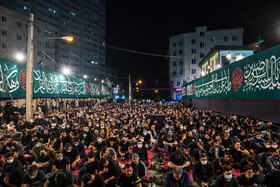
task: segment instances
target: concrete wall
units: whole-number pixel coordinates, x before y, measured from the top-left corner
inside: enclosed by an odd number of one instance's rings
[[[192,102],[193,106],[205,109],[209,109],[215,112],[224,113],[234,114],[236,115],[253,117],[253,118],[266,121],[272,121],[272,122],[280,124],[280,99],[230,99],[227,98],[223,99],[192,99]],[[188,104],[189,103],[189,99],[185,99],[183,100],[184,104]]]

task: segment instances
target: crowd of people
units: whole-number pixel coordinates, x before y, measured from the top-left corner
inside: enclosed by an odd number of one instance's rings
[[[147,174],[152,162],[148,157],[148,151],[152,150],[158,155],[163,155],[167,160],[168,169],[165,174],[164,187],[200,186],[205,187],[214,186],[218,187],[233,186],[280,186],[279,128],[277,124],[256,120],[251,118],[226,114],[216,114],[211,111],[195,108],[181,104],[134,103],[130,106],[126,103],[112,104],[108,103],[100,104],[92,102],[73,102],[59,105],[53,103],[49,105],[42,99],[37,105],[34,113],[30,121],[25,121],[25,106],[19,107],[16,102],[8,102],[0,111],[0,152],[1,156],[0,163],[1,168],[0,183],[3,187],[8,186],[71,186],[75,185],[85,187],[89,186],[124,187],[136,186],[138,187],[151,185],[153,176]],[[150,114],[159,114],[166,117],[162,120],[149,118]],[[232,171],[240,171],[240,176],[236,177]]]

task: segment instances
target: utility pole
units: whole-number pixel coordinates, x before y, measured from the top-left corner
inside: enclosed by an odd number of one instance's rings
[[[28,55],[27,66],[26,75],[27,73],[26,80],[26,121],[30,121],[30,119],[32,115],[32,103],[33,95],[32,97],[33,91],[33,55],[34,51],[33,47],[34,31],[34,15],[32,11],[29,14],[28,33],[28,42],[27,49]]]

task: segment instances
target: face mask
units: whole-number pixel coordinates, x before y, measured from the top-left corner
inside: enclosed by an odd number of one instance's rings
[[[35,121],[31,120],[29,121],[32,123]]]
[[[85,129],[85,132],[88,132],[88,129]]]
[[[261,137],[257,137],[258,140],[262,138]]]
[[[129,131],[132,133],[135,131],[133,130]]]
[[[224,137],[225,140],[229,139],[227,138],[229,137]]]
[[[142,148],[142,144],[138,144],[138,148]]]
[[[138,126],[140,123],[141,122],[137,122]]]
[[[11,160],[7,160],[8,165],[9,164],[13,163],[14,159],[9,159]]]
[[[97,139],[98,142],[101,142],[101,139]]]
[[[148,134],[145,132],[142,134],[145,136]]]
[[[206,165],[207,163],[207,161],[201,161],[202,165]]]
[[[232,178],[232,174],[230,175],[225,175],[225,177],[227,180],[231,180]]]
[[[80,145],[79,144],[78,142],[77,144],[73,144],[76,146]]]
[[[143,142],[144,142],[144,139],[139,139]]]
[[[185,130],[188,128],[186,127],[182,128]]]
[[[40,147],[40,144],[36,144],[35,147]]]
[[[88,136],[84,135],[82,136],[85,138]]]
[[[29,176],[30,179],[32,179],[36,178],[37,174],[34,176]]]
[[[71,152],[71,148],[69,151],[67,148],[66,152]]]
[[[264,146],[268,149],[272,146],[269,145]]]
[[[250,179],[251,177],[252,179],[253,175],[246,175],[246,177]]]
[[[99,125],[96,125],[96,127],[99,127]]]
[[[58,161],[62,161],[63,159],[63,157],[58,157],[57,159]]]
[[[39,120],[41,117],[42,116],[38,116]],[[35,177],[36,177],[36,176],[35,175]]]
[[[102,129],[104,129],[103,125],[101,128]]]
[[[180,127],[181,130],[183,130],[183,127]]]

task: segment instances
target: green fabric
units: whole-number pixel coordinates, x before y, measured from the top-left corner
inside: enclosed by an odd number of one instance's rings
[[[107,85],[95,82],[91,82],[80,78],[75,78],[69,77],[57,72],[46,70],[37,67],[33,67],[33,97],[37,98],[40,97],[50,98],[55,97],[73,98],[77,98],[104,97],[109,95],[109,91]],[[13,61],[5,59],[0,59],[0,98],[7,98],[14,97],[18,98],[25,97],[26,91],[26,64],[19,64]]]
[[[225,67],[215,71],[203,77],[186,84],[182,88],[182,94],[183,98],[271,98],[280,99],[280,46],[276,46],[248,57],[239,61],[233,63]]]

